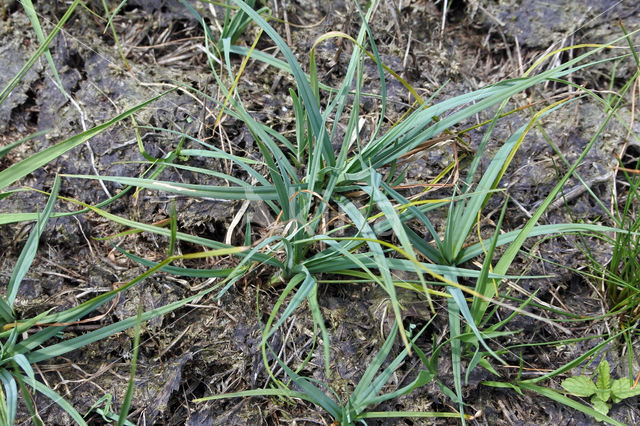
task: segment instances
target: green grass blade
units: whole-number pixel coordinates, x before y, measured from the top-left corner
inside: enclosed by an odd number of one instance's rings
[[[169,167],[182,170],[190,171],[194,173],[205,175],[227,180],[239,186],[245,185],[247,183],[245,181],[236,177],[227,174],[204,168],[200,167],[189,166],[184,164],[177,164],[171,163],[169,164],[163,164]],[[147,161],[130,161],[125,164],[146,164],[151,165],[155,164]],[[181,155],[184,155],[187,150],[181,151]],[[264,182],[268,184],[267,180]]]
[[[461,418],[463,425],[465,424],[464,415],[464,407],[462,391],[462,367],[461,363],[462,359],[462,347],[460,338],[461,332],[461,328],[459,310],[458,304],[452,299],[448,299],[447,304],[449,324],[450,332],[449,330],[451,349],[452,371],[454,382],[454,388],[458,403]]]
[[[366,369],[358,383],[350,398],[350,402],[357,414],[370,404],[367,402],[377,395],[379,389],[375,389],[372,385],[376,375],[384,362],[386,361],[395,341],[398,330],[398,324],[396,322],[379,351]],[[406,347],[404,351],[406,356]],[[383,384],[387,381],[386,379]]]
[[[375,139],[382,127],[386,113],[386,104],[387,94],[386,81],[384,73],[383,63],[381,59],[375,42],[375,38],[368,23],[371,18],[372,14],[376,7],[378,2],[372,3],[369,7],[367,15],[365,16],[362,11],[360,6],[356,1],[355,5],[361,18],[362,25],[362,29],[366,32],[373,57],[374,62],[377,68],[380,85],[380,95],[382,100],[378,123],[369,139]],[[358,40],[360,43],[360,36]],[[359,84],[358,89],[361,88]]]
[[[19,385],[19,387],[23,397],[22,401],[23,401],[31,417],[32,422],[36,426],[42,426],[42,422],[37,414],[35,407],[33,403],[33,398],[24,382],[19,374],[17,374],[13,377],[15,377]]]
[[[71,339],[30,352],[27,356],[29,362],[34,363],[41,362],[64,354],[106,338],[124,330],[135,326],[138,321],[137,315],[120,321]],[[234,275],[225,282],[219,283],[192,296],[146,312],[142,314],[141,321],[148,321],[159,316],[164,315],[177,309],[220,288],[224,283],[226,288],[242,277],[242,275]],[[61,327],[48,327],[52,329],[58,329]],[[221,297],[220,293],[217,297]],[[55,330],[55,334],[59,330]]]
[[[552,112],[569,101],[562,100],[542,109],[528,123],[517,130],[500,149],[484,172],[476,190],[464,203],[464,208],[459,209],[459,214],[455,214],[449,218],[445,233],[445,240],[451,239],[450,253],[446,253],[449,258],[457,260],[461,250],[481,210],[486,203],[501,179],[523,141],[525,136],[539,119]]]
[[[103,31],[103,35],[106,31],[107,27],[111,27],[114,18],[118,13],[123,6],[125,5],[128,0],[121,0],[121,1],[115,8],[111,13],[107,9],[106,11],[108,18],[107,22]]]
[[[377,236],[359,210],[349,200],[336,200],[339,204],[341,208],[348,216],[365,239],[377,268],[380,272],[382,279],[382,288],[386,291],[389,296],[394,314],[400,330],[401,337],[405,346],[409,345],[402,322],[401,310],[391,276],[391,273],[388,260],[385,255],[381,245],[377,241]]]
[[[309,295],[308,300],[314,322],[319,326],[323,342],[323,351],[325,363],[325,373],[329,378],[330,374],[330,337],[323,317],[321,311],[317,296],[319,286],[315,285]]]
[[[189,197],[194,197],[223,200],[250,200],[255,201],[276,200],[280,199],[278,191],[276,186],[254,186],[247,184],[243,187],[236,187],[194,184],[186,184],[184,183],[141,178],[134,178],[122,176],[112,176],[70,175],[63,175],[64,177],[82,179],[91,179],[114,182],[119,182],[123,184],[154,190],[174,193]]]
[[[381,184],[383,189],[392,197],[402,205],[407,207],[405,212],[401,213],[401,222],[405,223],[415,218],[426,227],[436,244],[437,249],[427,243],[408,227],[405,227],[405,231],[414,248],[418,250],[430,259],[435,263],[445,263],[440,254],[443,251],[441,238],[433,225],[426,215],[424,211],[412,204],[409,200],[393,189],[390,185],[383,181]],[[430,209],[434,209],[444,203],[436,203],[424,204],[424,208]],[[377,227],[373,228],[377,231]]]
[[[0,93],[0,104],[4,102],[11,92],[17,85],[37,60],[48,48],[50,44],[72,14],[75,9],[80,2],[80,0],[74,0],[60,20],[49,35],[29,59],[25,65],[21,68],[17,75],[13,77]],[[0,184],[0,189],[4,187],[4,185]]]
[[[307,379],[299,375],[289,368],[277,355],[272,353],[280,366],[292,380],[302,391],[306,396],[307,400],[324,409],[336,419],[341,419],[341,415],[342,411],[338,404],[330,398],[327,395],[314,385]]]
[[[31,351],[37,347],[50,339],[55,336],[66,327],[60,326],[48,326],[39,331],[34,334],[29,336],[29,338],[23,341],[16,344],[15,349],[16,353],[21,353],[26,354],[27,358],[31,364],[35,362],[30,358],[31,354]]]
[[[242,398],[260,396],[264,397],[267,396],[275,396],[302,399],[311,402],[313,402],[306,393],[294,391],[287,389],[255,389],[251,390],[241,391],[236,392],[214,395],[192,400],[195,403],[203,402],[221,399],[234,398],[238,397]]]
[[[518,386],[524,389],[530,390],[564,405],[579,411],[592,417],[598,421],[606,422],[616,426],[625,426],[625,424],[605,415],[594,409],[559,393],[552,389],[529,383],[518,383]]]
[[[115,124],[123,120],[171,91],[170,90],[141,103],[106,122],[86,131],[71,137],[64,141],[34,154],[18,163],[14,164],[0,172],[0,189],[4,188],[70,150],[81,144]]]
[[[375,398],[370,401],[370,405],[374,406],[388,400],[400,397],[408,394],[419,387],[423,386],[433,380],[435,376],[431,373],[425,370],[423,370],[418,373],[418,376],[412,382],[405,386],[393,392],[387,394],[381,395]],[[389,414],[393,414],[392,410]]]
[[[322,116],[307,78],[293,53],[286,43],[279,35],[263,18],[244,2],[240,0],[232,0],[265,31],[278,47],[285,58],[291,69],[291,73],[295,78],[299,94],[303,101],[310,121],[312,131],[316,138],[317,143],[321,145],[324,159],[330,168],[335,164],[335,158],[332,146],[324,128]]]
[[[25,142],[44,135],[51,130],[49,129],[46,130],[38,131],[23,138],[19,140],[9,144],[6,146],[0,148],[0,159],[4,157],[13,149]]]
[[[171,203],[169,215],[170,215],[170,235],[169,246],[167,255],[173,257],[176,245],[177,223],[177,216],[175,202],[174,198]]]
[[[287,62],[261,51],[255,50],[250,54],[254,59],[280,70],[292,74],[291,68]],[[232,45],[229,48],[229,52],[240,55],[245,56],[249,55],[250,49],[244,46]],[[326,85],[318,81],[318,85],[320,89],[330,92],[336,92],[338,89]],[[371,93],[367,93],[367,96],[379,98],[381,96]],[[308,82],[316,82],[312,80],[309,75],[305,74],[305,76]]]
[[[135,376],[140,343],[140,339],[142,318],[143,306],[141,301],[138,307],[134,336],[133,355],[132,353],[130,375],[128,384],[120,411],[117,425],[122,426],[126,423],[129,409],[133,395],[135,382]]]
[[[26,14],[36,34],[38,41],[43,44],[46,42],[46,38],[41,27],[37,14],[31,0],[21,0],[21,3]],[[56,67],[50,52],[47,45],[47,47],[44,53],[58,87],[66,99],[70,97],[66,91],[60,78]],[[75,8],[75,5],[71,7]]]
[[[39,216],[39,213],[35,212],[33,213],[16,213],[0,214],[0,225],[9,223],[33,220],[38,220]],[[93,207],[100,208],[110,204],[128,193],[132,188],[131,186],[127,186],[114,196],[100,202]],[[86,208],[79,211],[69,212],[53,212],[50,217],[54,218],[59,217],[70,216],[82,214],[89,212],[90,208]],[[149,177],[152,178],[157,177],[168,165],[167,163],[161,163],[156,166],[155,170],[150,169],[142,175],[144,176],[150,171]],[[171,153],[165,161],[172,161],[175,156],[175,153]],[[8,192],[18,192],[18,190]],[[27,190],[28,189],[23,189],[19,191]]]
[[[28,384],[33,387],[35,382],[35,375],[34,371],[26,357],[22,354],[15,354],[12,359],[24,372],[27,376],[28,380]]]
[[[566,173],[559,181],[554,188],[528,221],[497,263],[494,271],[499,274],[505,273],[515,258],[525,240],[529,237],[537,222],[557,195],[585,158],[595,143],[599,138],[602,132],[622,102],[623,96],[621,96],[614,107],[610,110],[594,135],[585,147],[580,155]],[[621,91],[621,94],[626,93],[639,76],[640,72],[639,70],[625,85]],[[485,312],[487,305],[480,308],[480,312]]]
[[[223,249],[201,252],[192,253],[183,255],[170,257],[161,262],[156,266],[146,271],[119,287],[108,292],[98,295],[87,301],[61,312],[49,315],[43,318],[43,322],[52,323],[58,323],[76,321],[110,300],[118,294],[140,282],[156,272],[163,266],[173,261],[181,259],[192,259],[203,258],[213,256],[225,256],[244,251],[245,247],[233,247]]]
[[[378,395],[384,386],[390,379],[403,362],[408,354],[408,351],[406,347],[397,355],[375,379],[371,381],[372,375],[376,374],[387,360],[391,348],[396,336],[396,332],[392,332],[372,362],[368,367],[359,383],[357,388],[353,393],[350,400],[356,414],[360,415],[367,406],[373,406],[385,401],[410,392],[414,389],[425,384],[435,376],[427,371],[421,371],[418,376],[413,382],[406,386],[393,392],[381,395]],[[415,343],[420,336],[426,329],[426,324],[410,341],[411,348],[415,348]],[[397,324],[394,324],[394,328],[397,332]]]
[[[59,197],[62,199],[82,206],[109,220],[127,227],[144,231],[170,238],[171,232],[170,230],[160,227],[135,221],[118,216],[96,207],[65,197]],[[176,238],[181,241],[184,241],[210,248],[215,250],[222,249],[229,249],[236,250],[233,247],[213,240],[180,232],[176,232]],[[272,256],[262,254],[256,250],[264,246],[265,242],[273,240],[269,239],[264,241],[261,245],[254,247],[252,251],[246,253],[246,256],[251,256],[252,260],[261,262],[278,267],[282,267],[282,263]],[[244,252],[241,251],[234,254],[244,257]]]
[[[489,347],[483,338],[473,318],[466,302],[465,298],[460,289],[451,287],[448,287],[447,290],[452,296],[452,298],[458,306],[459,311],[463,316],[467,322],[468,325],[472,330],[478,340],[493,357],[504,365],[508,364],[503,360],[491,349]]]
[[[23,397],[22,399],[31,417],[32,422],[36,426],[41,426],[43,425],[37,413],[34,403],[33,398],[27,387],[24,383],[20,375],[16,373],[15,377],[18,383],[20,390]]]
[[[14,314],[11,306],[2,298],[0,298],[0,315],[5,323],[7,323],[11,322],[14,318]]]
[[[486,252],[481,271],[481,273],[476,282],[475,291],[480,294],[487,296],[487,287],[491,285],[498,286],[495,281],[489,279],[489,273],[492,268],[493,255],[496,247],[501,228],[502,223],[506,213],[509,197],[507,196],[500,214],[495,230],[494,235],[492,236],[489,248]],[[478,308],[481,301],[478,297],[474,296],[471,307],[471,316],[475,324],[480,324],[482,319],[483,318],[479,315],[484,313]]]
[[[87,426],[87,424],[79,413],[65,399],[56,392],[51,389],[45,385],[35,380],[35,390],[36,390],[44,395],[60,406],[66,413],[70,415],[73,420],[80,426]],[[22,379],[27,379],[23,375]]]
[[[226,278],[236,268],[210,269],[200,269],[186,268],[167,265],[160,269],[160,271],[174,275],[203,278],[210,278],[214,277],[221,278]],[[159,262],[153,262],[133,254],[116,246],[114,248],[124,255],[136,262],[148,267],[155,267]]]
[[[364,413],[359,417],[362,419],[375,419],[379,418],[390,419],[421,418],[460,418],[460,413],[432,412],[399,411],[390,411],[388,412],[370,412]],[[471,416],[465,415],[469,419],[471,419]]]
[[[405,230],[405,226],[396,211],[387,197],[380,191],[379,186],[383,185],[382,176],[371,169],[371,184],[370,188],[372,200],[384,215],[394,233],[395,237],[399,239],[401,247],[413,258],[416,258],[413,246]],[[414,272],[416,273],[423,287],[431,312],[435,314],[435,309],[427,288],[423,274],[420,268],[415,266]]]
[[[4,389],[4,394],[0,403],[2,406],[2,410],[4,413],[4,419],[0,419],[4,421],[6,425],[13,425],[15,420],[17,410],[18,398],[18,391],[15,379],[11,375],[7,370],[3,369],[0,372],[0,380],[2,381]]]
[[[102,0],[102,4],[106,14],[109,18],[104,30],[103,33],[106,32],[106,28],[109,27],[111,30],[113,39],[114,39],[116,47],[125,66],[127,70],[131,70],[130,66],[123,51],[120,41],[112,21],[114,16],[118,11],[126,2],[126,0],[122,0],[122,1],[116,8],[113,13],[110,12],[107,4],[106,0]]]
[[[601,234],[612,233],[616,234],[621,233],[628,233],[635,236],[640,235],[640,233],[630,232],[620,228],[584,223],[561,223],[559,224],[534,225],[528,233],[528,237],[545,236],[555,234],[588,233],[594,233]],[[483,248],[481,243],[475,243],[461,251],[459,263],[464,263],[483,254]],[[496,244],[497,247],[514,242],[522,232],[522,228],[518,230],[510,231],[499,235]],[[494,273],[498,273],[494,268]]]
[[[60,178],[56,174],[50,196],[40,218],[33,229],[16,263],[7,287],[6,302],[9,307],[13,307],[14,302],[18,292],[22,280],[28,271],[35,257],[38,247],[39,241],[51,213],[57,197],[60,184]],[[5,318],[5,320],[10,321],[14,318],[9,319]],[[5,312],[1,310],[3,317]]]
[[[287,285],[280,295],[270,314],[264,329],[261,344],[263,353],[266,353],[267,340],[282,324],[290,315],[302,302],[316,284],[312,277],[307,273],[299,273],[292,277]],[[279,310],[286,298],[298,285],[299,283],[300,287],[294,295],[277,322],[272,327],[272,325]]]

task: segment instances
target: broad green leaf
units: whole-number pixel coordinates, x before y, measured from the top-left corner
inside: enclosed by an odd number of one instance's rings
[[[609,404],[603,400],[598,397],[593,397],[591,401],[592,404],[594,409],[600,413],[607,415],[610,409],[610,404]]]
[[[597,388],[591,378],[583,375],[575,377],[571,377],[564,380],[561,385],[566,391],[574,395],[584,397],[588,397],[596,393]]]
[[[636,385],[633,389],[633,381],[629,378],[622,378],[614,380],[611,387],[612,399],[616,403],[624,399],[640,395],[640,385]]]

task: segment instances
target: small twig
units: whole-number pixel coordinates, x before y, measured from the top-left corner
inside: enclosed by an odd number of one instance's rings
[[[246,211],[250,204],[250,200],[245,200],[235,216],[232,221],[228,228],[227,232],[225,236],[225,244],[231,245],[231,239],[233,235],[235,229],[245,215]]]
[[[410,29],[408,36],[407,46],[405,50],[405,54],[403,60],[403,69],[406,71],[409,54],[412,40],[412,29]]]
[[[565,191],[552,202],[546,210],[549,211],[557,209],[561,207],[565,204],[577,198],[589,189],[597,184],[605,182],[614,177],[614,172],[612,171],[603,175],[594,177],[585,181],[575,186],[567,191]],[[542,204],[544,200],[541,200],[534,204],[534,209],[537,209]]]
[[[287,44],[291,46],[293,45],[292,40],[290,25],[288,15],[287,8],[288,10],[288,0],[283,0],[283,16],[285,27],[285,32],[287,40]]]

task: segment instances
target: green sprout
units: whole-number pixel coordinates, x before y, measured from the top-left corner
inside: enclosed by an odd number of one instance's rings
[[[601,413],[606,415],[612,406],[610,402],[617,403],[625,399],[640,395],[640,388],[631,378],[627,377],[611,380],[609,362],[603,359],[594,373],[593,377],[582,375],[574,377],[569,377],[562,382],[562,386],[565,390],[573,395],[581,397],[591,397],[591,403],[594,409]],[[597,375],[595,382],[592,379]]]

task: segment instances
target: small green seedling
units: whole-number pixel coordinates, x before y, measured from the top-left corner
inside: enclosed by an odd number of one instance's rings
[[[602,360],[593,376],[598,375],[595,384],[592,377],[582,375],[565,379],[562,383],[562,387],[571,394],[582,397],[591,397],[591,402],[595,410],[606,415],[611,407],[610,400],[614,403],[617,403],[624,399],[640,395],[640,386],[634,386],[633,380],[627,377],[614,380],[610,380],[610,369],[608,361]]]
[[[101,416],[104,421],[108,424],[111,424],[111,422],[117,422],[119,418],[117,413],[112,412],[111,408],[112,398],[113,400],[112,394],[108,393],[104,395],[93,404],[87,412],[84,417],[88,416],[92,411],[94,411]],[[124,420],[124,424],[127,426],[135,426],[133,423],[127,420]],[[104,404],[104,408],[100,407]]]

